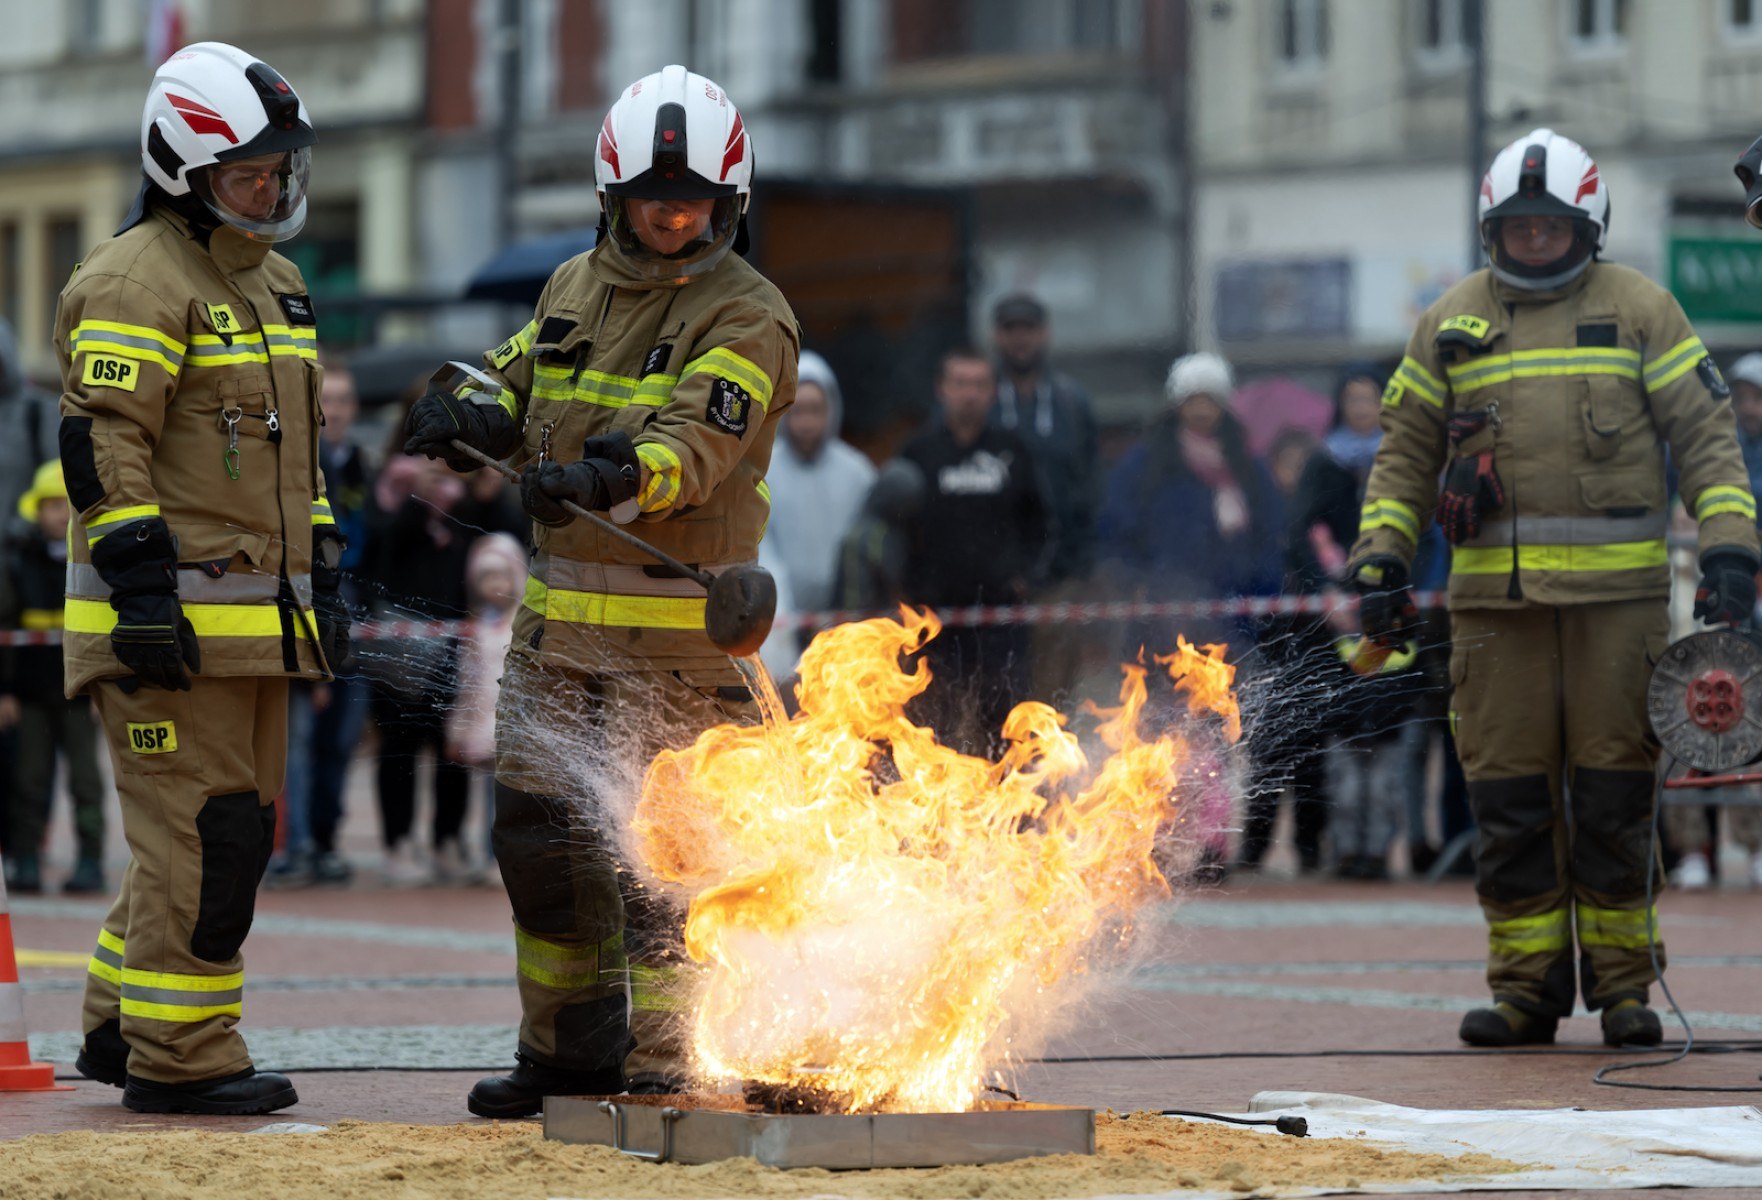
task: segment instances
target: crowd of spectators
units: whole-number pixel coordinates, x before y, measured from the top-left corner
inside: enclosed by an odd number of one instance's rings
[[[1049,314],[1037,297],[1017,293],[995,305],[989,347],[947,350],[928,384],[934,403],[926,423],[879,465],[843,439],[840,381],[820,354],[803,351],[796,402],[784,417],[768,477],[773,509],[760,555],[777,578],[785,617],[763,650],[766,664],[786,684],[810,635],[795,615],[925,605],[944,613],[977,605],[1335,595],[1380,437],[1381,363],[1349,363],[1338,376],[1330,419],[1259,430],[1260,454],[1242,417],[1231,364],[1211,352],[1184,355],[1168,369],[1163,402],[1122,449],[1107,455],[1088,391],[1054,364]],[[1225,753],[1214,729],[1189,730],[1198,878],[1263,868],[1285,800],[1297,870],[1372,882],[1405,871],[1471,873],[1472,824],[1447,722],[1448,622],[1434,611],[1410,646],[1387,656],[1364,644],[1345,605],[1329,611],[1265,618],[951,624],[926,652],[935,681],[914,714],[968,753],[995,753],[1007,709],[1031,697],[1070,711],[1117,688],[1118,664],[1172,652],[1177,638],[1227,644],[1249,715],[1241,753]],[[484,883],[495,877],[487,840],[496,681],[527,575],[527,521],[512,491],[488,468],[467,477],[401,450],[401,420],[377,454],[355,422],[360,404],[347,362],[326,356],[321,454],[332,510],[350,545],[343,566],[350,607],[373,621],[449,622],[446,634],[363,641],[357,672],[327,684],[296,685],[290,708],[290,756],[270,886],[348,885],[358,870],[337,844],[352,766],[372,781],[382,850],[374,872],[383,886]],[[41,852],[58,768],[73,802],[76,861],[60,890],[102,892],[105,797],[87,702],[61,699],[57,647],[0,647],[0,833],[10,888],[27,893],[46,888]],[[0,514],[9,518],[0,570],[0,628],[55,627],[68,507],[56,457],[57,400],[24,380],[9,329],[0,321]],[[1674,805],[1664,819],[1679,887],[1709,886],[1721,824],[1714,809]],[[1729,372],[1751,486],[1762,489],[1762,354],[1741,358]],[[1753,883],[1762,883],[1762,806],[1732,808],[1728,834],[1751,854]],[[1448,547],[1429,529],[1414,567],[1418,589],[1440,588],[1448,571]]]

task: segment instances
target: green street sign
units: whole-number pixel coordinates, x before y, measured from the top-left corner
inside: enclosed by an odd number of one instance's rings
[[[1762,322],[1762,238],[1673,237],[1669,243],[1669,287],[1692,321]]]

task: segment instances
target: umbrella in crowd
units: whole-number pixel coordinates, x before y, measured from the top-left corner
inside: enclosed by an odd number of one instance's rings
[[[497,300],[526,305],[535,304],[545,284],[557,267],[567,260],[592,249],[597,242],[597,230],[587,226],[513,244],[500,251],[477,270],[467,284],[464,299]]]

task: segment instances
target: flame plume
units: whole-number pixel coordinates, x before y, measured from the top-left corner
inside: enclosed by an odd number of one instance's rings
[[[1095,952],[1126,936],[1134,909],[1170,890],[1153,857],[1158,828],[1181,821],[1176,775],[1187,751],[1178,736],[1144,736],[1138,722],[1150,695],[1144,666],[1125,665],[1118,707],[1091,710],[1105,757],[1093,764],[1061,714],[1038,701],[1019,704],[1004,723],[1007,748],[998,762],[959,754],[907,719],[903,708],[931,682],[926,664],[904,670],[900,657],[922,648],[941,628],[934,615],[903,610],[901,618],[851,623],[820,634],[802,657],[796,717],[756,727],[716,726],[685,750],[662,753],[649,769],[632,826],[638,852],[655,876],[692,896],[685,926],[685,950],[703,967],[691,999],[694,1053],[704,1074],[817,1093],[840,1111],[965,1111],[975,1101],[985,1067],[1007,1062],[1023,1018],[1038,1025],[1057,1002],[1055,984],[1086,971]],[[1193,707],[1221,716],[1232,741],[1241,728],[1222,646],[1193,647],[1181,639],[1176,654],[1157,659]]]

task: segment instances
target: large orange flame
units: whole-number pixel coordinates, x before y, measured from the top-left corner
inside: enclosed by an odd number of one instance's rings
[[[901,619],[849,623],[819,635],[801,659],[798,716],[757,727],[713,727],[688,749],[660,754],[648,772],[633,824],[639,852],[655,875],[690,894],[685,949],[704,968],[690,997],[696,1062],[705,1075],[811,1090],[842,1110],[964,1111],[976,1100],[985,1069],[1008,1062],[1023,1024],[1042,1026],[1060,981],[1085,972],[1095,952],[1127,934],[1136,907],[1169,891],[1153,856],[1158,829],[1181,820],[1175,781],[1186,749],[1175,735],[1141,736],[1138,719],[1149,697],[1145,667],[1124,666],[1119,707],[1093,710],[1105,756],[1094,765],[1060,714],[1041,702],[1020,703],[1005,720],[1007,748],[998,762],[957,753],[905,718],[905,704],[929,685],[929,668],[902,669],[901,656],[921,648],[941,628],[932,614],[903,611]],[[1217,713],[1233,741],[1241,728],[1221,645],[1196,649],[1183,640],[1163,664],[1192,707]]]

